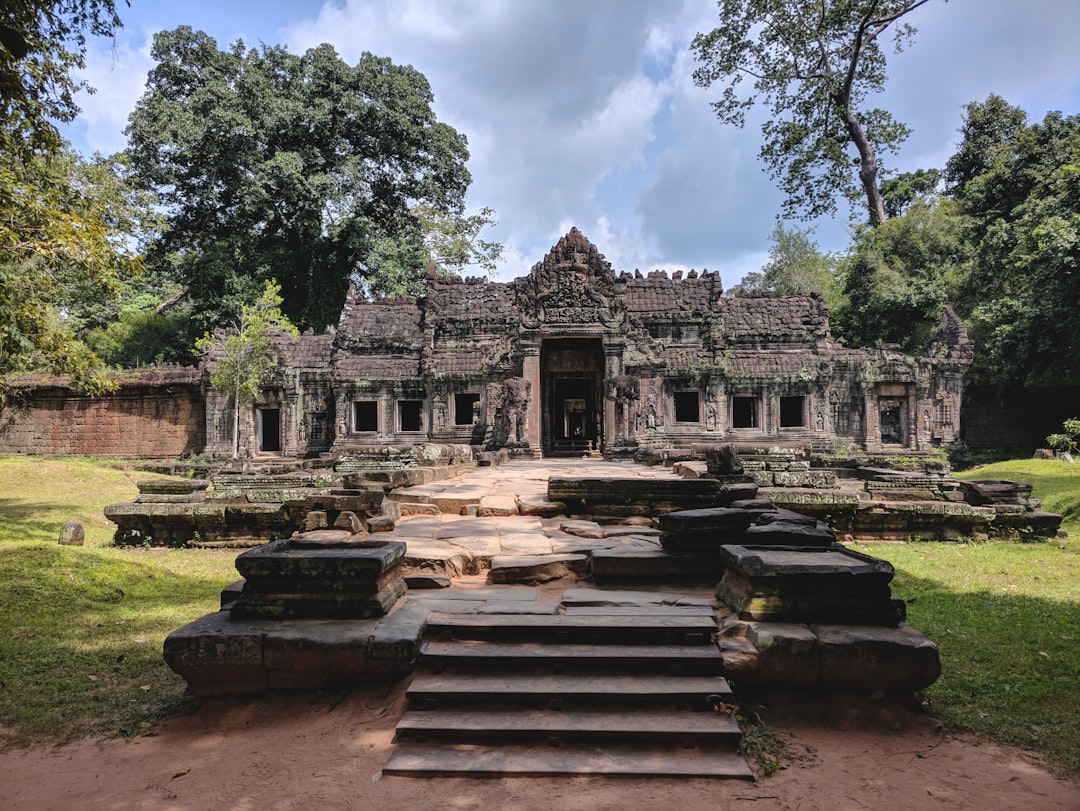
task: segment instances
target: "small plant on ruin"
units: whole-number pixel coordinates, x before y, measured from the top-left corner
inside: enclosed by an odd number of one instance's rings
[[[240,408],[243,403],[252,403],[272,374],[277,365],[273,340],[274,333],[285,333],[293,338],[298,337],[298,330],[281,311],[281,288],[275,280],[268,280],[260,297],[253,303],[242,307],[229,332],[216,336],[208,333],[196,341],[195,349],[201,355],[207,356],[211,365],[210,382],[213,388],[231,395],[233,404],[233,459],[238,458],[240,445]]]
[[[1080,419],[1074,418],[1063,421],[1063,432],[1052,434],[1046,437],[1047,445],[1054,450],[1075,455],[1080,451]]]

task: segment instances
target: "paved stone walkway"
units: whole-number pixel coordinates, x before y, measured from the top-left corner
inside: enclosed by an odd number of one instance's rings
[[[380,539],[406,541],[406,565],[411,569],[453,576],[518,567],[549,567],[553,576],[563,569],[574,571],[591,552],[618,548],[659,550],[659,533],[649,519],[626,519],[618,524],[601,524],[558,515],[559,508],[547,500],[547,483],[550,476],[661,479],[679,479],[669,468],[607,462],[600,460],[558,460],[514,461],[495,467],[479,468],[454,479],[396,490],[389,497],[400,503],[405,513],[392,532],[380,535]]]

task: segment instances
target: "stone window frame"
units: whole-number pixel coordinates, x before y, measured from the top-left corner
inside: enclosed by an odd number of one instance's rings
[[[456,428],[464,428],[471,427],[477,424],[480,420],[481,395],[479,391],[473,391],[467,390],[453,393],[453,408],[452,412],[453,420],[453,426]],[[471,403],[472,417],[469,422],[458,422],[459,412],[458,398],[464,396],[471,398]]]
[[[424,434],[427,430],[425,408],[425,400],[421,398],[413,398],[403,397],[396,400],[395,415],[396,430],[398,433],[415,434]],[[415,429],[406,429],[403,425],[403,419],[402,406],[407,403],[411,405],[415,403],[418,410],[418,427]]]
[[[729,401],[730,429],[738,431],[761,431],[763,399],[760,395],[751,393],[735,393],[730,396]],[[752,404],[749,413],[751,425],[736,425],[737,410],[735,400],[749,400]]]
[[[778,397],[777,406],[777,427],[782,430],[800,430],[808,427],[808,404],[809,398],[803,394],[794,394],[792,395],[782,395]],[[785,419],[792,411],[791,405],[785,408],[785,401],[789,402],[798,400],[799,424],[789,424]]]
[[[357,434],[373,434],[378,433],[381,422],[381,405],[378,398],[372,397],[358,398],[352,400],[350,418],[350,433]],[[375,414],[374,427],[370,429],[362,429],[359,427],[358,410],[358,406],[363,403],[372,403],[375,407]]]
[[[700,425],[703,421],[702,415],[703,399],[703,394],[700,388],[678,388],[672,391],[672,407],[673,423],[681,425]],[[696,418],[692,420],[679,419],[680,411],[683,411],[686,407],[680,408],[679,403],[680,395],[688,395],[693,394],[696,399]]]

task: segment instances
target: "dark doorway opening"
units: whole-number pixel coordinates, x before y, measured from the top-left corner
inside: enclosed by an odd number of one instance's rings
[[[280,409],[274,408],[262,408],[257,410],[259,451],[267,453],[281,453],[281,435]]]
[[[545,339],[541,349],[542,402],[542,447],[546,455],[578,455],[599,448],[603,441],[603,386],[604,354],[601,340],[583,338]]]

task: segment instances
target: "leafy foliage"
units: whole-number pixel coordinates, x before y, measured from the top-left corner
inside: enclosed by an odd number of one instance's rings
[[[5,4],[3,21],[0,25],[0,122],[0,151],[18,165],[61,149],[61,139],[53,122],[71,122],[79,112],[73,96],[80,90],[92,91],[87,84],[73,77],[72,71],[84,67],[86,35],[110,37],[121,24],[113,0],[19,0]]]
[[[71,376],[74,387],[97,394],[111,387],[98,358],[75,335],[78,319],[72,318],[75,301],[106,300],[116,292],[120,280],[141,273],[141,257],[131,235],[153,226],[154,217],[148,200],[133,191],[124,161],[98,158],[86,162],[64,147],[49,156],[32,156],[21,165],[11,154],[0,154],[0,197],[6,201],[0,231],[0,374],[44,369]]]
[[[973,140],[964,142],[947,169],[951,193],[972,225],[971,241],[976,245],[976,260],[957,294],[959,314],[967,316],[981,369],[1002,381],[1017,384],[1080,382],[1080,116],[1046,115],[1041,123],[1024,126],[1024,114],[992,95],[985,103],[968,105],[968,120],[961,132]]]
[[[234,410],[234,440],[233,459],[238,457],[240,438],[239,426],[240,404],[254,400],[277,367],[273,338],[275,334],[284,333],[294,338],[298,336],[298,331],[281,311],[280,288],[274,280],[266,281],[262,294],[254,303],[242,307],[234,322],[232,330],[223,336],[205,335],[196,342],[196,351],[211,357],[210,383],[215,389],[231,394]]]
[[[939,324],[943,307],[954,302],[956,292],[969,270],[972,254],[964,219],[950,200],[914,203],[904,216],[890,219],[877,228],[858,231],[850,252],[841,263],[840,273],[845,301],[834,311],[832,325],[838,337],[851,345],[898,344],[907,352],[918,353],[924,349],[931,334]]]
[[[1063,433],[1057,433],[1047,436],[1046,441],[1049,447],[1056,450],[1073,454],[1080,452],[1080,419],[1073,418],[1063,421]]]
[[[700,65],[694,73],[695,84],[704,88],[720,82],[724,93],[713,106],[721,122],[743,127],[747,111],[760,102],[768,106],[760,157],[785,194],[784,214],[811,218],[835,212],[837,195],[846,195],[853,201],[864,195],[871,225],[877,226],[887,217],[878,187],[879,156],[903,142],[909,131],[884,110],[864,108],[867,96],[884,88],[886,62],[878,38],[893,27],[897,51],[914,35],[914,28],[898,21],[928,0],[827,0],[809,5],[799,0],[719,0],[720,27],[696,36],[690,47]],[[858,183],[852,178],[849,145],[857,151]],[[753,83],[751,92],[739,95],[747,78]]]
[[[128,125],[129,153],[145,184],[159,191],[169,214],[168,226],[154,253],[155,261],[169,264],[184,280],[197,325],[204,330],[222,324],[241,302],[251,301],[267,278],[280,279],[286,315],[301,326],[319,328],[336,322],[349,281],[365,281],[374,292],[390,291],[422,277],[424,264],[411,264],[422,255],[416,250],[387,248],[386,240],[418,247],[423,233],[413,206],[423,204],[444,217],[459,216],[470,176],[464,164],[468,156],[465,137],[436,118],[431,108],[433,96],[426,79],[412,68],[366,53],[355,66],[346,65],[328,44],[296,56],[277,46],[248,49],[239,41],[223,52],[209,35],[182,27],[156,35],[152,54],[157,63]],[[384,268],[388,255],[402,264]]]

